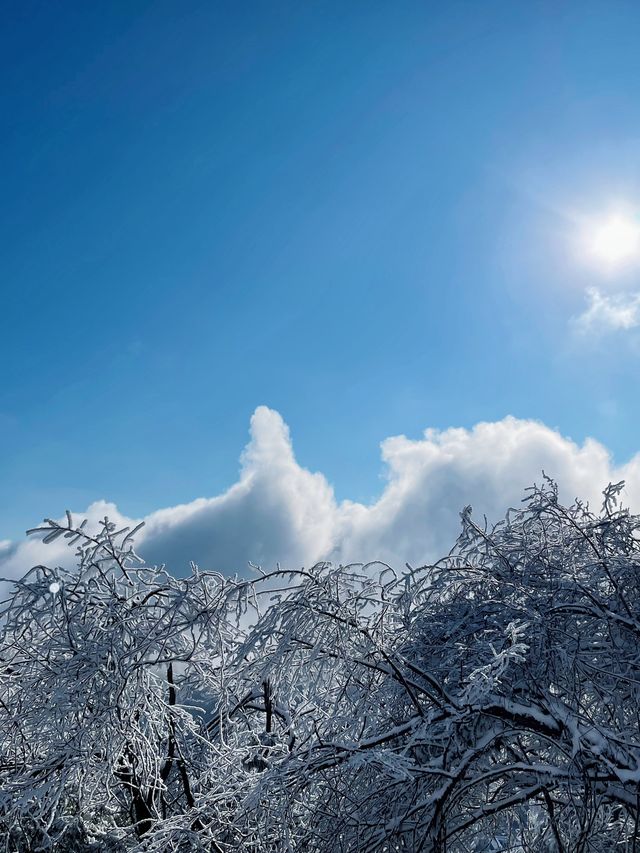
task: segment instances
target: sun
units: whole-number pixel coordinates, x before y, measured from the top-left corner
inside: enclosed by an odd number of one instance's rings
[[[630,262],[640,260],[640,223],[630,215],[614,214],[588,227],[587,243],[590,254],[594,260],[609,268],[616,268],[626,265]]]

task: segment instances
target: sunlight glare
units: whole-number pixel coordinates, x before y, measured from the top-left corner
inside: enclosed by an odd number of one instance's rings
[[[589,245],[592,256],[597,260],[609,267],[618,267],[640,257],[640,225],[630,217],[619,215],[614,215],[594,226],[589,236]]]

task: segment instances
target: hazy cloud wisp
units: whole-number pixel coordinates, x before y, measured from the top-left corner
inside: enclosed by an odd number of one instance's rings
[[[572,319],[572,325],[579,334],[598,334],[634,328],[640,325],[640,293],[621,293],[609,295],[603,293],[596,288],[591,288],[587,291],[588,305],[583,313]]]

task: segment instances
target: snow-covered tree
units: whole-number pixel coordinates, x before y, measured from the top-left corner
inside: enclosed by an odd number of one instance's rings
[[[306,570],[260,573],[248,582],[193,568],[189,577],[175,579],[163,568],[147,568],[131,547],[135,531],[117,530],[106,519],[98,532],[50,521],[36,531],[48,541],[63,535],[78,546],[78,568],[74,573],[38,565],[25,575],[4,607],[0,655],[0,832],[7,851],[214,851],[218,853],[346,853],[384,851],[633,851],[640,842],[640,521],[616,504],[622,483],[608,487],[598,514],[579,502],[562,507],[555,484],[547,479],[497,526],[475,524],[469,507],[462,514],[462,533],[452,552],[436,564],[399,571],[382,564],[336,566],[324,562]]]

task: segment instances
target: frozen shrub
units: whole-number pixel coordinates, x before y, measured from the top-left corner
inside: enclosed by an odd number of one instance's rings
[[[38,565],[25,575],[4,607],[0,655],[0,821],[5,851],[169,851],[354,853],[358,851],[600,851],[636,849],[640,808],[640,519],[617,507],[621,483],[607,488],[599,514],[580,503],[562,507],[555,484],[547,479],[497,526],[476,525],[468,507],[462,514],[462,533],[451,553],[436,564],[399,572],[382,564],[339,566],[324,563],[299,571],[262,573],[247,582],[194,568],[188,578],[174,578],[163,568],[147,568],[132,548],[134,531],[118,530],[106,520],[98,532],[50,521],[36,532],[50,540],[63,535],[78,546],[78,568],[74,573]]]

